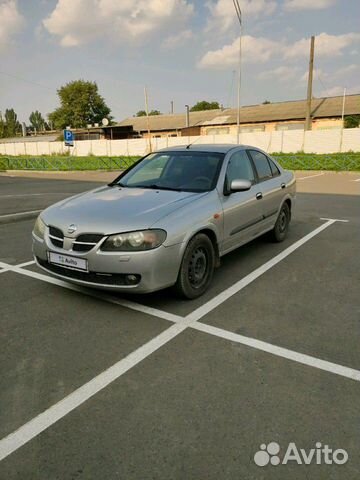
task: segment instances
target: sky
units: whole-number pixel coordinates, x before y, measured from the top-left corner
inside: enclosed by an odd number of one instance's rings
[[[236,72],[238,59],[239,25],[232,0],[0,0],[0,111],[4,112],[6,108],[14,108],[20,121],[27,121],[32,110],[39,110],[45,116],[59,105],[56,90],[69,81],[80,79],[96,81],[100,92],[111,109],[115,120],[119,121],[144,108],[144,85],[148,89],[149,107],[169,114],[172,99],[176,113],[184,112],[186,104],[192,105],[200,100],[217,101],[227,107],[236,105]],[[310,35],[316,35],[313,95],[317,97],[342,94],[345,87],[348,93],[360,93],[360,0],[239,0],[242,14],[242,64],[241,105],[257,104],[267,100],[274,102],[306,98]]]

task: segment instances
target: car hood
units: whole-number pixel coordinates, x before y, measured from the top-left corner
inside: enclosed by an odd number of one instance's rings
[[[64,200],[46,209],[41,215],[46,224],[55,226],[63,230],[66,236],[76,236],[80,233],[99,233],[108,234],[149,228],[163,217],[168,215],[173,211],[202,196],[207,193],[180,192],[164,190],[113,187],[105,186]],[[75,234],[68,234],[67,229],[70,224],[75,224],[77,228]]]

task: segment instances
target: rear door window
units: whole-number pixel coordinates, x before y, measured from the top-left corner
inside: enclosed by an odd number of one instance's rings
[[[259,181],[263,181],[272,178],[272,172],[267,156],[260,152],[255,150],[249,150],[250,154],[252,158],[258,175]]]
[[[278,168],[274,162],[273,162],[271,158],[267,157],[269,162],[273,177],[280,175],[280,172]]]

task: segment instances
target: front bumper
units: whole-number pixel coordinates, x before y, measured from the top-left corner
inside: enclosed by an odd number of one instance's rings
[[[53,245],[46,233],[45,239],[41,240],[33,235],[33,254],[38,266],[55,277],[80,285],[107,290],[140,293],[148,293],[168,287],[175,284],[178,274],[182,257],[182,243],[168,247],[161,246],[152,250],[137,252],[103,252],[96,246],[86,253],[58,248]],[[49,263],[48,258],[48,251],[76,257],[86,259],[88,264],[88,272],[73,269]],[[138,279],[136,284],[127,284],[126,275],[134,275]]]

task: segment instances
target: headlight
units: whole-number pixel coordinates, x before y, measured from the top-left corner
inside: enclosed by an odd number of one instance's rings
[[[118,234],[109,236],[105,242],[101,245],[101,250],[106,251],[141,251],[153,249],[161,245],[166,240],[166,233],[164,230],[154,229],[152,230],[148,230],[125,233]]]
[[[40,216],[38,216],[34,226],[33,231],[34,235],[41,239],[44,239],[44,235],[46,227],[46,225],[43,221]]]

